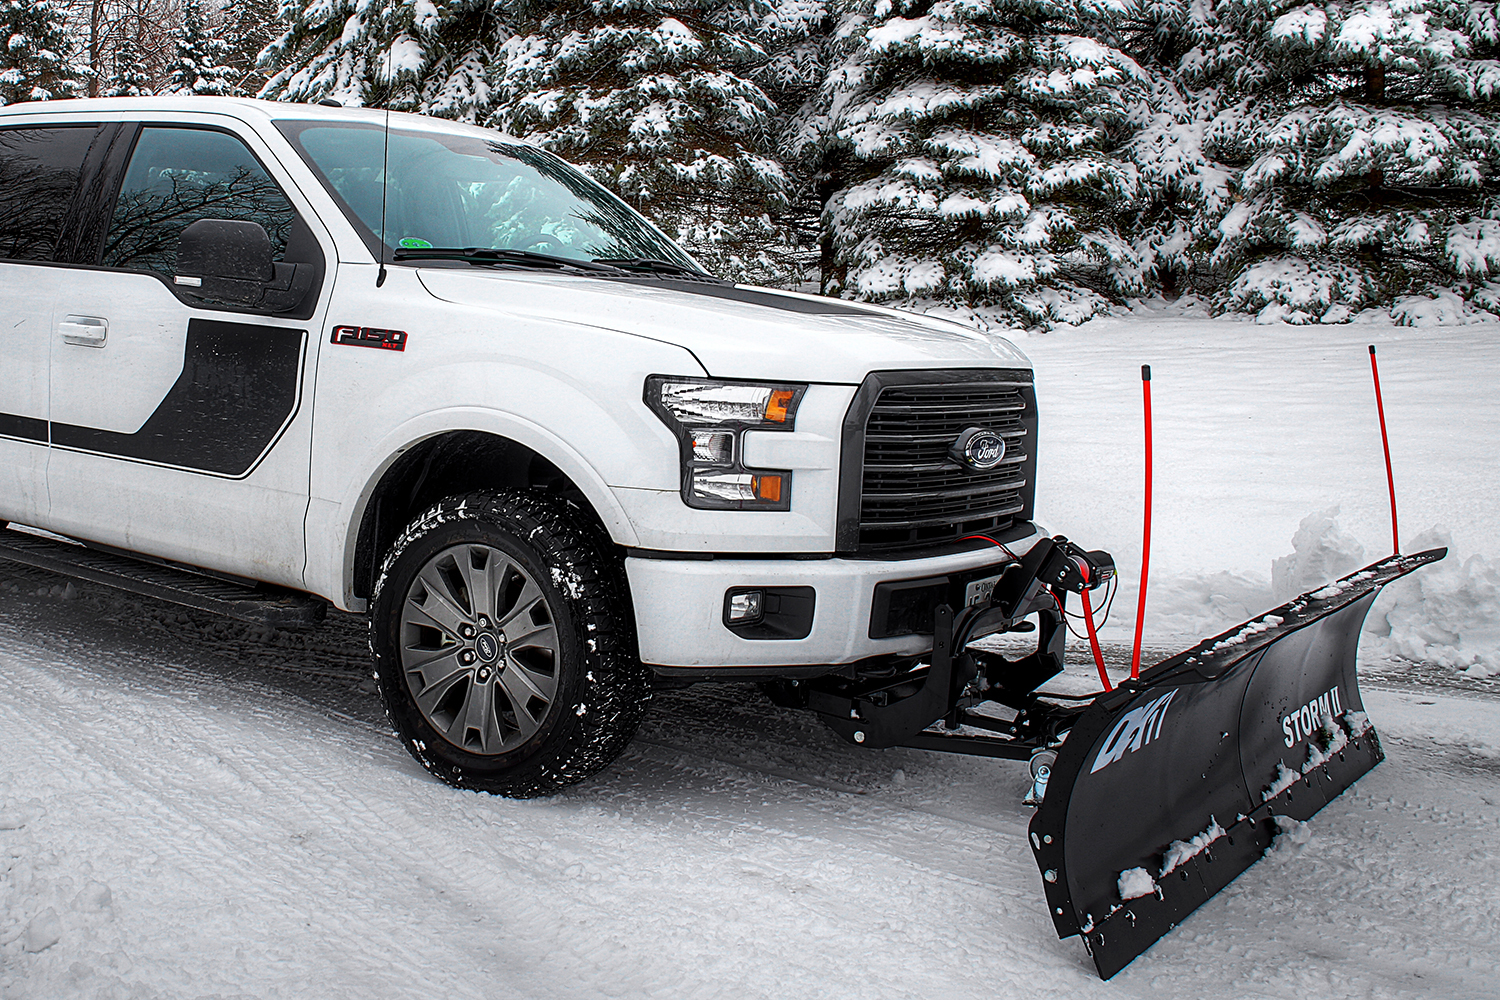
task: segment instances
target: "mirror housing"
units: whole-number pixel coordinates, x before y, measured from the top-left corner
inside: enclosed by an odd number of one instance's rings
[[[249,307],[275,313],[295,309],[305,297],[313,281],[313,270],[309,265],[273,262],[271,242],[264,228],[256,222],[215,219],[201,219],[189,225],[180,236],[174,283],[180,293],[209,302]]]

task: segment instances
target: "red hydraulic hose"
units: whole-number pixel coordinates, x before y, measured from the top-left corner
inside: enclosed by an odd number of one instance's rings
[[[1097,636],[1093,618],[1093,612],[1089,595],[1087,566],[1080,563],[1079,567],[1084,579],[1085,585],[1081,592],[1082,603],[1087,627],[1087,631],[1093,655],[1102,685],[1105,692],[1112,691],[1112,686],[1107,674]]]
[[[1140,576],[1140,584],[1132,660],[1131,675],[1133,679],[1138,678],[1140,661],[1147,590],[1151,536],[1152,490],[1152,447],[1151,374],[1149,365],[1143,365],[1141,371],[1144,406],[1145,454],[1143,549]]]
[[[1373,378],[1387,474],[1391,513],[1393,554],[1399,554],[1399,538],[1397,522],[1397,508],[1391,459],[1377,364],[1375,345],[1368,345]]]

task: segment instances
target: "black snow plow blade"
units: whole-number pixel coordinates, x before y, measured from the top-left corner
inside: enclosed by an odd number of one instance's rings
[[[1379,738],[1363,713],[1355,668],[1359,631],[1380,588],[1447,553],[1439,549],[1408,556],[1393,556],[1176,655],[1093,700],[1072,724],[1049,776],[1044,799],[1030,826],[1030,841],[1042,875],[1050,912],[1061,937],[1081,934],[1102,978],[1110,978],[1261,857],[1278,831],[1277,816],[1305,821],[1383,759]]]

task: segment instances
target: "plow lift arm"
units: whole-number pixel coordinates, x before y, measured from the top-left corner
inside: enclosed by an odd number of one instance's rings
[[[1036,692],[1063,669],[1066,596],[1104,584],[1115,572],[1108,553],[1087,552],[1061,536],[1041,541],[997,577],[953,577],[933,615],[934,644],[927,665],[807,682],[805,703],[846,740],[870,748],[900,746],[1031,761],[1034,784],[1026,803],[1039,805],[1028,834],[1058,936],[1081,935],[1101,977],[1109,979],[1260,858],[1278,831],[1277,816],[1305,821],[1385,758],[1377,734],[1363,713],[1355,668],[1359,632],[1371,605],[1383,586],[1446,555],[1446,548],[1389,557],[1194,646],[1088,700]],[[1032,613],[1038,616],[1037,651],[1017,661],[968,645],[976,639],[1002,631],[1028,631]],[[984,701],[1006,706],[1015,714],[1007,721],[974,710]]]

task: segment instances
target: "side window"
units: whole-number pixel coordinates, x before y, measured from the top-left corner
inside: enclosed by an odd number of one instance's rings
[[[72,126],[68,127],[0,129],[0,259],[27,261],[51,261],[90,145],[98,130],[95,126]]]
[[[140,132],[122,183],[101,258],[104,266],[151,270],[169,276],[174,275],[179,237],[186,227],[200,218],[258,222],[270,236],[274,259],[283,259],[296,214],[293,207],[240,139],[222,132],[187,128],[145,127]]]

